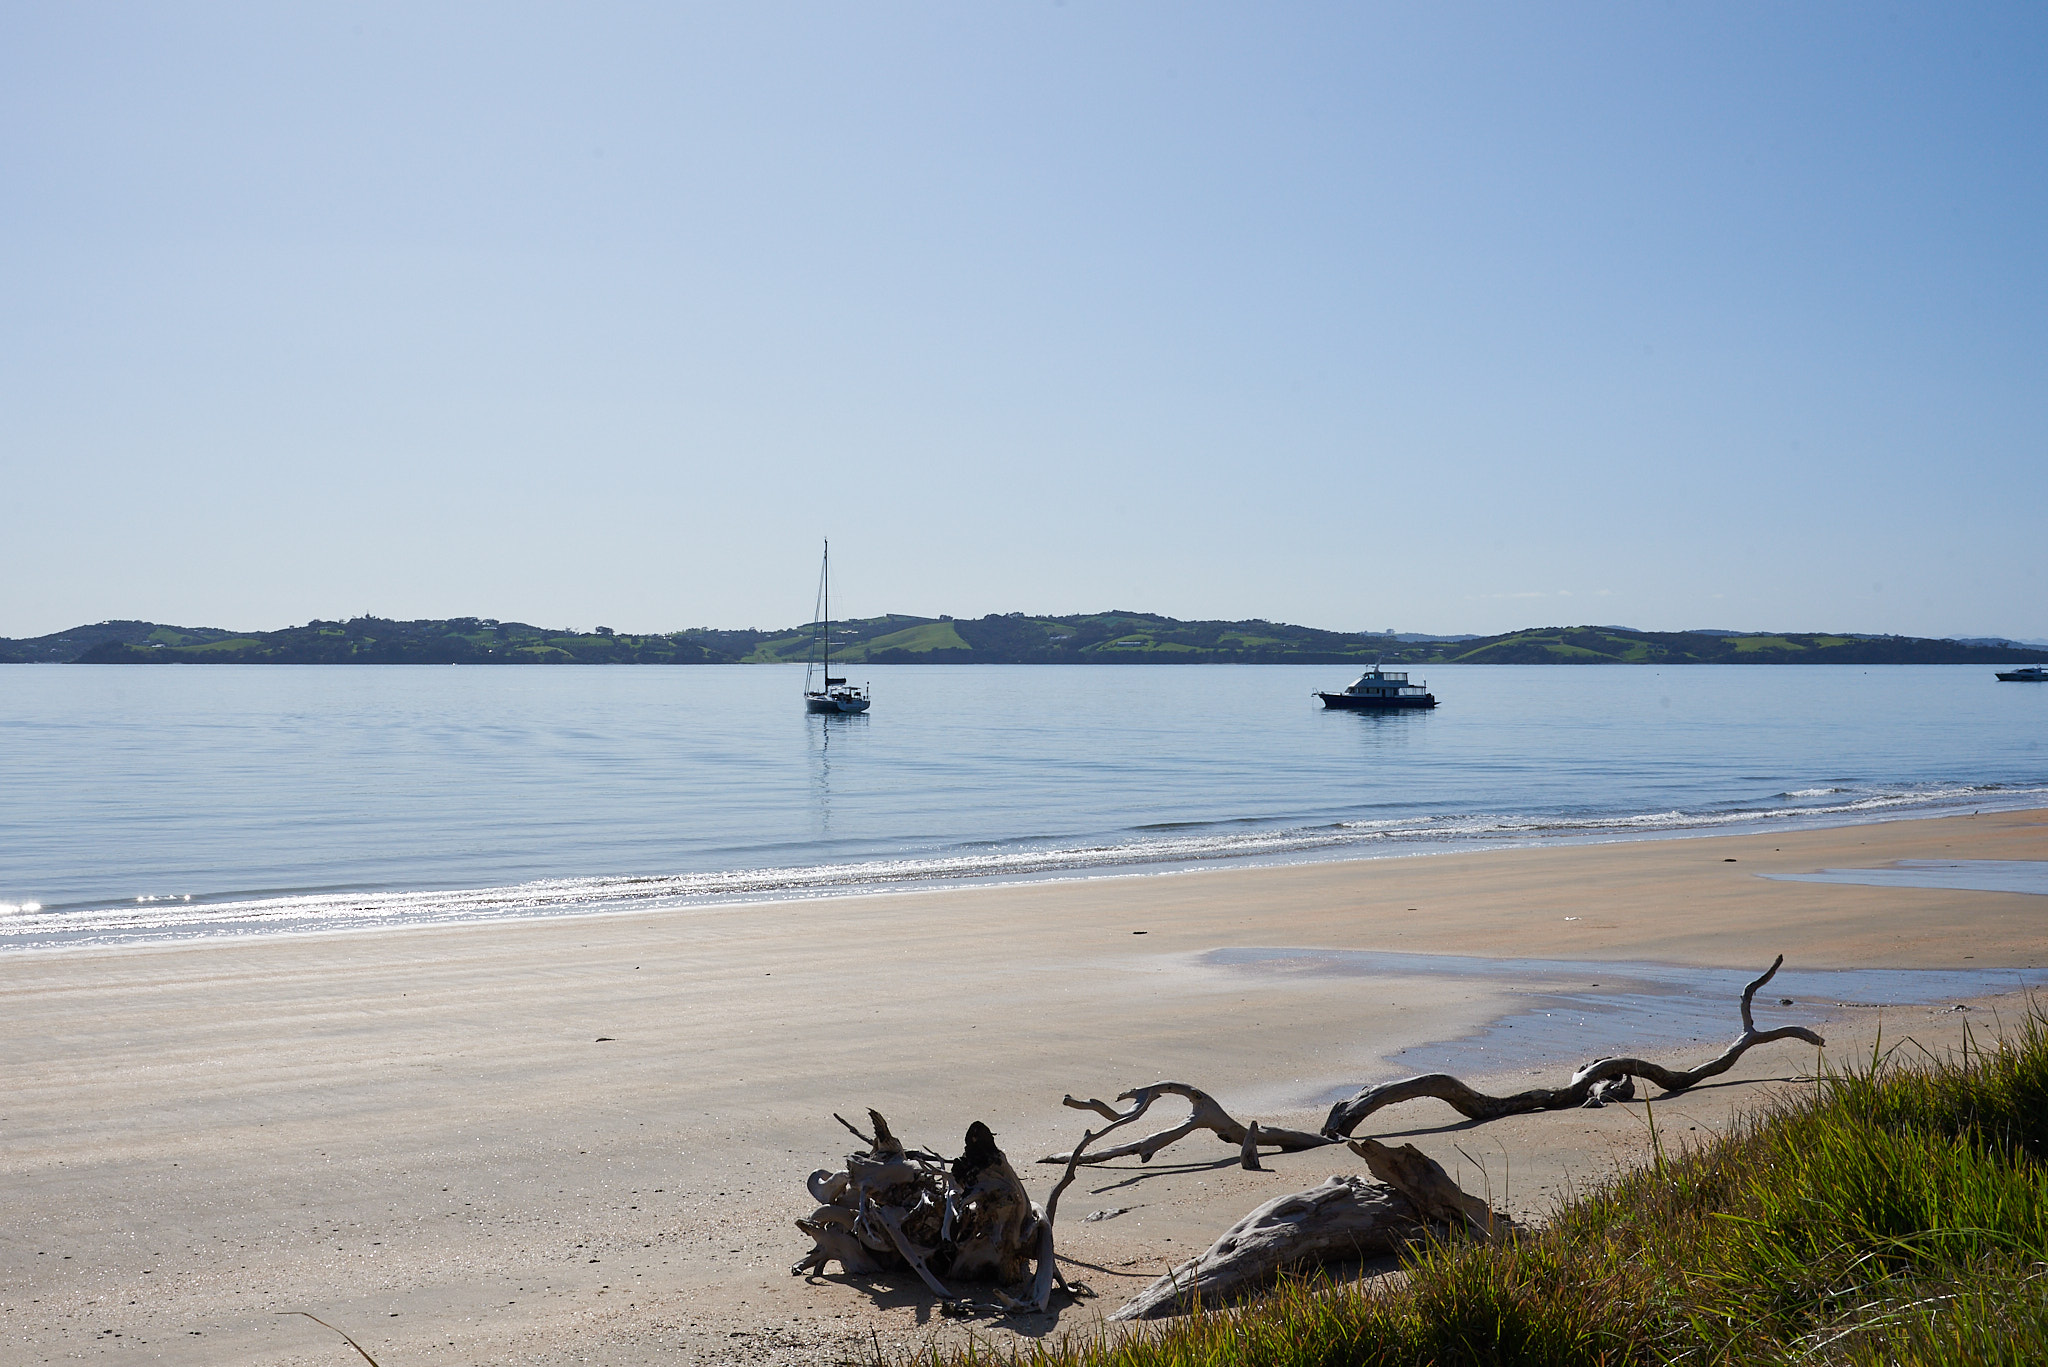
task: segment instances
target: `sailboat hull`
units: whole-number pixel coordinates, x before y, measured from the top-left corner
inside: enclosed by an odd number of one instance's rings
[[[850,686],[849,678],[832,675],[830,602],[829,593],[829,542],[826,542],[821,563],[818,604],[819,611],[812,625],[811,655],[806,663],[804,700],[807,714],[857,714],[866,712],[871,704],[865,686]],[[822,656],[824,686],[822,690],[813,688],[816,670],[821,661]]]

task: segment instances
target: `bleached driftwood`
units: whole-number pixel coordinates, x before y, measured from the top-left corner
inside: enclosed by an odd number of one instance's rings
[[[1149,1319],[1183,1312],[1198,1303],[1218,1303],[1252,1287],[1264,1285],[1291,1268],[1387,1253],[1401,1246],[1429,1223],[1487,1237],[1510,1227],[1508,1219],[1458,1187],[1441,1166],[1410,1144],[1394,1148],[1369,1139],[1348,1144],[1368,1165],[1378,1183],[1353,1175],[1334,1176],[1319,1187],[1270,1200],[1237,1222],[1205,1252],[1168,1272],[1108,1318],[1115,1320]],[[1090,1132],[1065,1159],[1068,1168],[1049,1205],[1072,1180],[1090,1142],[1101,1135]],[[1255,1143],[1264,1130],[1254,1122],[1241,1139],[1244,1166],[1256,1166]]]
[[[813,1248],[791,1268],[792,1275],[826,1271],[834,1261],[850,1276],[907,1268],[948,1305],[969,1306],[942,1280],[995,1282],[994,1297],[1002,1309],[1046,1308],[1058,1277],[1049,1215],[1035,1207],[989,1129],[979,1121],[969,1126],[962,1155],[949,1163],[934,1153],[906,1149],[880,1113],[870,1110],[873,1138],[836,1116],[868,1149],[848,1156],[844,1171],[814,1171],[806,1185],[818,1208],[795,1225],[813,1240]],[[1028,1300],[1000,1289],[1022,1282],[1031,1277]]]
[[[1068,1094],[1062,1103],[1069,1108],[1093,1111],[1112,1122],[1100,1131],[1092,1131],[1085,1137],[1094,1141],[1141,1118],[1161,1096],[1176,1095],[1190,1102],[1191,1114],[1183,1123],[1119,1146],[1084,1154],[1085,1143],[1067,1152],[1045,1156],[1039,1162],[1096,1164],[1134,1155],[1146,1163],[1160,1150],[1200,1130],[1211,1130],[1219,1140],[1252,1155],[1244,1164],[1251,1167],[1256,1158],[1256,1143],[1287,1152],[1316,1148],[1336,1142],[1333,1136],[1259,1124],[1256,1140],[1249,1146],[1250,1128],[1233,1118],[1206,1092],[1184,1083],[1164,1081],[1120,1093],[1117,1099],[1133,1103],[1122,1112],[1100,1099],[1079,1100]]]
[[[951,1273],[960,1278],[1005,1284],[1019,1281],[1030,1269],[1038,1252],[1039,1215],[1016,1174],[985,1124],[976,1121],[967,1130],[964,1153],[952,1166],[953,1201],[959,1213],[958,1226],[952,1233]]]
[[[1647,1060],[1627,1057],[1603,1058],[1580,1068],[1566,1087],[1533,1089],[1501,1098],[1481,1093],[1450,1074],[1429,1074],[1388,1082],[1364,1089],[1332,1108],[1322,1130],[1330,1138],[1348,1137],[1371,1114],[1390,1105],[1425,1097],[1445,1101],[1471,1120],[1488,1121],[1509,1115],[1583,1106],[1590,1100],[1607,1099],[1600,1092],[1625,1078],[1642,1078],[1668,1093],[1680,1092],[1727,1071],[1750,1048],[1784,1039],[1798,1039],[1817,1046],[1825,1045],[1823,1037],[1807,1027],[1791,1026],[1764,1031],[1756,1030],[1751,1007],[1755,993],[1775,976],[1784,959],[1780,954],[1767,971],[1746,986],[1739,1003],[1743,1032],[1722,1054],[1694,1068],[1677,1071]]]
[[[1397,1250],[1425,1228],[1410,1201],[1397,1190],[1354,1175],[1336,1175],[1317,1187],[1272,1199],[1239,1220],[1205,1252],[1171,1269],[1107,1318],[1114,1321],[1144,1320],[1185,1313],[1198,1305],[1215,1305],[1270,1282],[1287,1270],[1328,1261],[1368,1257]]]
[[[1347,1140],[1368,1116],[1388,1106],[1426,1097],[1444,1100],[1471,1120],[1486,1121],[1521,1113],[1594,1105],[1633,1098],[1635,1078],[1642,1078],[1668,1093],[1679,1092],[1726,1071],[1750,1048],[1784,1039],[1798,1039],[1817,1046],[1825,1043],[1821,1035],[1801,1025],[1758,1031],[1753,1020],[1753,997],[1774,976],[1784,961],[1781,954],[1767,971],[1746,986],[1739,1005],[1743,1033],[1717,1057],[1692,1069],[1675,1070],[1647,1060],[1629,1057],[1603,1058],[1580,1068],[1564,1087],[1532,1089],[1501,1098],[1480,1092],[1450,1074],[1426,1074],[1367,1087],[1332,1108],[1319,1133],[1238,1121],[1206,1092],[1182,1082],[1159,1082],[1120,1093],[1117,1100],[1130,1103],[1123,1111],[1099,1099],[1062,1098],[1066,1107],[1091,1111],[1111,1121],[1099,1131],[1089,1131],[1074,1149],[1041,1158],[1042,1163],[1096,1164],[1134,1156],[1147,1163],[1161,1150],[1202,1129],[1240,1150],[1240,1164],[1256,1171],[1260,1145],[1281,1153],[1307,1150]],[[1128,1143],[1088,1152],[1088,1144],[1140,1119],[1164,1095],[1187,1099],[1192,1111],[1185,1121]]]
[[[1759,1032],[1752,1014],[1753,997],[1782,967],[1782,955],[1741,994],[1742,1034],[1715,1059],[1680,1071],[1636,1058],[1606,1058],[1580,1069],[1566,1086],[1492,1097],[1447,1074],[1425,1075],[1368,1087],[1332,1109],[1320,1133],[1238,1122],[1207,1093],[1188,1084],[1163,1081],[1121,1093],[1122,1110],[1098,1099],[1063,1098],[1065,1106],[1100,1114],[1109,1124],[1084,1133],[1072,1150],[1040,1160],[1067,1169],[1042,1209],[1033,1204],[985,1124],[970,1125],[961,1157],[948,1164],[936,1154],[906,1149],[872,1109],[873,1139],[836,1116],[868,1149],[849,1156],[844,1171],[812,1173],[807,1185],[819,1208],[796,1224],[815,1244],[791,1272],[824,1271],[835,1260],[850,1275],[908,1267],[945,1301],[963,1306],[940,1278],[975,1278],[1013,1284],[1032,1274],[1028,1300],[996,1289],[1002,1307],[1046,1309],[1059,1275],[1052,1234],[1058,1200],[1081,1166],[1136,1155],[1142,1162],[1201,1129],[1238,1149],[1241,1166],[1258,1171],[1261,1145],[1287,1153],[1347,1142],[1385,1186],[1348,1176],[1266,1203],[1241,1220],[1206,1252],[1176,1268],[1110,1317],[1124,1321],[1175,1313],[1200,1298],[1214,1301],[1301,1264],[1387,1252],[1431,1222],[1485,1236],[1504,1228],[1507,1219],[1459,1188],[1438,1165],[1414,1148],[1348,1138],[1362,1121],[1384,1107],[1423,1097],[1442,1099],[1474,1121],[1628,1098],[1638,1076],[1673,1094],[1725,1072],[1752,1047],[1788,1038],[1823,1046],[1822,1036],[1800,1025]],[[1191,1105],[1188,1120],[1119,1146],[1090,1152],[1093,1143],[1141,1118],[1163,1096],[1179,1096]]]
[[[1491,1210],[1484,1201],[1462,1190],[1440,1165],[1410,1143],[1395,1148],[1370,1138],[1348,1141],[1348,1147],[1365,1160],[1374,1177],[1406,1198],[1420,1218],[1485,1238],[1509,1231],[1513,1224],[1505,1214]]]

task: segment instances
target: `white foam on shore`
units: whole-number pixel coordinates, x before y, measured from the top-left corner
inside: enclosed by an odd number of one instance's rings
[[[1320,826],[1249,829],[1212,825],[1165,834],[1147,830],[1120,840],[1064,845],[1017,842],[969,852],[803,866],[755,868],[665,875],[547,879],[499,887],[353,892],[311,891],[213,899],[182,892],[141,892],[114,905],[49,907],[21,901],[0,925],[0,953],[56,948],[158,943],[277,933],[311,933],[664,909],[739,900],[787,899],[880,890],[1288,860],[1418,854],[1457,848],[1558,844],[1716,833],[1757,826],[1821,827],[1910,815],[1938,816],[1966,810],[2016,809],[2039,805],[2048,789],[1958,785],[1863,792],[1847,801],[1813,806],[1772,805],[1703,812],[1674,809],[1635,814],[1533,815],[1475,813],[1345,821]]]

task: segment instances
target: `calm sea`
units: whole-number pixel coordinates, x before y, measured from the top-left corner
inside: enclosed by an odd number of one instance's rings
[[[2048,804],[2048,687],[1997,683],[1985,667],[1446,667],[1420,671],[1443,704],[1430,714],[1326,713],[1308,694],[1348,683],[1347,670],[1317,667],[872,667],[876,709],[866,717],[809,717],[798,702],[802,670],[777,667],[180,667],[0,666],[0,950],[599,911],[943,882],[1165,869],[1206,862],[1376,856],[1452,848],[1824,824]]]

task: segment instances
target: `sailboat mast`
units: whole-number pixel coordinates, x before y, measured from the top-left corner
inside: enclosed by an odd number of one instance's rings
[[[821,573],[822,577],[822,592],[824,608],[824,668],[828,689],[830,685],[830,626],[829,589],[829,539],[825,539]]]

